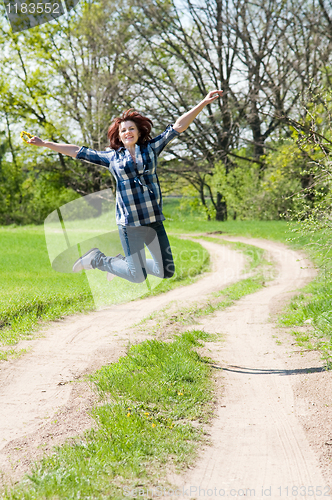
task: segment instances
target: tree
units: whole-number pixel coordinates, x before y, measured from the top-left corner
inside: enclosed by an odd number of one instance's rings
[[[232,13],[230,8],[222,9],[221,2],[217,2],[217,8],[210,8],[208,3],[205,9],[196,8],[189,1],[187,5],[190,27],[186,26],[188,19],[181,16],[181,12],[172,1],[155,2],[134,2],[138,13],[133,24],[140,38],[135,53],[128,61],[134,73],[130,80],[139,82],[144,88],[144,106],[149,115],[164,126],[189,109],[207,94],[212,88],[224,88],[224,98],[216,104],[207,106],[195,123],[181,138],[181,146],[172,148],[173,157],[178,159],[176,171],[192,185],[199,193],[202,203],[206,206],[206,196],[210,197],[215,207],[217,220],[224,220],[227,216],[227,207],[222,193],[218,192],[213,196],[210,187],[210,180],[215,162],[222,160],[228,171],[231,165],[230,153],[236,145],[238,125],[242,110],[235,98],[230,81],[236,66],[233,47],[226,43],[226,38],[232,35],[229,29]],[[143,106],[142,99],[136,98],[137,106]],[[166,166],[164,171],[175,172]],[[142,23],[142,17],[148,21]]]
[[[116,5],[108,0],[86,0],[60,25],[57,21],[13,36],[4,27],[0,34],[3,48],[0,59],[3,71],[0,81],[1,109],[7,134],[17,135],[17,123],[55,141],[77,142],[101,149],[107,144],[107,128],[112,117],[121,113],[124,108],[135,107],[158,123],[158,132],[199,101],[213,88],[223,88],[224,98],[206,107],[193,124],[172,146],[160,164],[163,175],[177,176],[195,189],[209,214],[208,205],[212,205],[217,220],[227,219],[228,182],[219,182],[220,164],[226,177],[245,179],[238,169],[258,169],[262,181],[265,169],[272,166],[264,159],[282,137],[290,137],[289,120],[300,118],[309,82],[313,87],[329,80],[331,43],[330,21],[332,17],[325,0],[285,1],[257,0],[253,3],[245,0],[183,0],[181,4],[172,0],[122,0]],[[37,179],[45,170],[49,173],[48,180],[83,195],[114,185],[112,176],[91,164],[83,168],[72,159],[48,152],[41,156],[12,140],[11,152],[24,176]],[[304,175],[302,182],[312,182]]]
[[[304,96],[304,90],[308,81],[319,78],[323,66],[328,67],[330,47],[317,33],[318,16],[310,0],[304,4],[289,0],[279,4],[271,0],[258,0],[254,3],[244,0],[205,0],[195,3],[191,0],[185,0],[180,5],[172,0],[150,1],[133,0],[134,26],[138,34],[138,41],[134,53],[126,56],[132,72],[128,76],[133,83],[139,81],[144,90],[136,100],[138,106],[144,107],[156,121],[166,124],[204,97],[211,88],[221,88],[225,91],[222,103],[209,107],[196,120],[194,126],[181,137],[181,147],[172,147],[172,156],[178,159],[177,172],[196,188],[204,206],[208,196],[215,208],[217,221],[227,218],[227,205],[224,193],[212,190],[214,165],[222,160],[227,176],[232,169],[240,147],[246,146],[246,155],[242,151],[240,160],[246,157],[248,164],[258,164],[262,171],[265,167],[264,156],[269,146],[266,141],[274,138],[276,134],[288,133],[287,118],[298,113],[298,104]],[[316,57],[317,51],[321,56],[319,63]],[[166,166],[167,173],[175,170]]]
[[[121,53],[117,41],[124,45],[128,44],[132,36],[125,6],[120,16],[121,5],[103,0],[97,3],[86,0],[65,20],[57,21],[17,34],[12,34],[4,25],[0,34],[3,49],[0,58],[2,77],[0,81],[0,114],[7,117],[9,133],[16,137],[19,130],[25,129],[57,142],[79,142],[100,150],[107,146],[107,130],[112,117],[123,110],[123,94],[127,93],[128,85],[123,77]],[[113,178],[108,172],[89,164],[82,165],[68,157],[48,151],[38,150],[22,145],[21,141],[12,140],[12,150],[21,166],[24,162],[25,176],[37,178],[42,172],[49,171],[48,179],[73,190],[82,195],[110,187],[115,188]]]

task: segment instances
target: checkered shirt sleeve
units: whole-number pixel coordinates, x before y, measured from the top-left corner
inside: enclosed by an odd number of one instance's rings
[[[82,160],[90,163],[99,165],[104,167],[109,168],[111,161],[112,154],[113,150],[107,151],[102,151],[102,152],[87,148],[83,146],[80,149],[77,154],[76,159]]]
[[[175,130],[174,130],[172,125],[168,125],[164,132],[163,132],[159,135],[153,139],[149,141],[149,144],[154,151],[157,157],[160,154],[167,144],[168,144],[177,136],[181,134]]]

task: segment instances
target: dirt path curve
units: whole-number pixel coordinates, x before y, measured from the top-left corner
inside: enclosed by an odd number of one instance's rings
[[[206,331],[224,333],[226,341],[222,347],[216,343],[209,354],[222,368],[225,391],[217,406],[217,417],[209,433],[212,445],[205,449],[196,465],[183,476],[171,475],[168,480],[174,483],[191,498],[201,498],[205,495],[211,498],[229,497],[234,498],[248,497],[262,499],[296,499],[331,498],[331,492],[319,467],[317,457],[312,448],[296,414],[294,388],[298,382],[296,378],[307,373],[305,359],[301,368],[295,368],[286,347],[275,342],[276,330],[269,318],[276,308],[276,304],[284,302],[289,293],[302,286],[315,273],[297,253],[278,244],[266,241],[242,238],[225,238],[249,243],[264,248],[277,263],[279,271],[277,278],[261,291],[243,298],[230,308],[202,321],[201,325]],[[313,371],[323,376],[321,364],[318,357],[318,367]],[[331,376],[328,374],[331,388]]]
[[[206,449],[196,467],[184,476],[173,476],[169,479],[180,486],[224,490],[226,495],[236,498],[243,497],[246,488],[255,489],[255,498],[320,498],[318,490],[309,490],[309,486],[322,488],[322,498],[329,498],[316,456],[294,411],[294,392],[291,379],[307,371],[303,369],[294,370],[289,364],[289,355],[282,346],[277,346],[273,336],[275,332],[273,324],[269,322],[269,315],[277,304],[287,300],[289,294],[313,277],[313,270],[306,267],[298,254],[280,244],[259,240],[247,240],[252,244],[265,248],[277,263],[279,270],[278,277],[263,290],[242,299],[236,305],[202,322],[207,331],[225,333],[227,342],[215,343],[211,356],[223,369],[225,392],[220,402],[211,432],[212,446]],[[225,247],[202,241],[202,245],[212,254],[215,270],[193,285],[175,290],[160,296],[113,307],[89,314],[70,317],[46,329],[44,338],[33,341],[31,351],[20,359],[0,365],[0,469],[11,473],[12,477],[20,474],[39,453],[34,443],[54,444],[65,438],[92,424],[86,419],[83,427],[75,412],[80,409],[77,401],[90,399],[69,382],[87,372],[114,361],[125,352],[128,342],[136,342],[147,338],[130,327],[149,314],[164,307],[172,301],[188,304],[243,277],[241,273],[244,263],[242,255]],[[78,423],[74,429],[60,419],[62,411],[67,411],[67,421]],[[306,488],[295,497],[292,486]],[[189,496],[194,499],[202,497],[198,490]],[[50,424],[56,413],[59,423]],[[320,364],[316,371],[322,376]]]
[[[88,407],[92,396],[85,386],[81,393],[70,381],[116,360],[125,353],[129,342],[134,343],[145,339],[144,334],[137,335],[132,327],[136,323],[151,313],[164,307],[172,301],[188,304],[207,294],[241,278],[241,272],[244,266],[244,259],[242,255],[219,245],[202,241],[201,243],[211,255],[213,271],[192,285],[176,289],[162,295],[111,307],[95,312],[67,317],[62,321],[53,323],[45,330],[43,338],[28,342],[21,342],[18,348],[29,346],[30,352],[19,359],[0,363],[0,471],[16,478],[22,473],[29,462],[40,455],[42,449],[47,450],[47,442],[51,441],[50,445],[59,443],[71,435],[75,435],[91,425],[91,421],[84,414],[84,405],[81,400],[86,398]],[[77,410],[82,414],[83,425],[77,415]],[[59,411],[63,418],[59,418]]]

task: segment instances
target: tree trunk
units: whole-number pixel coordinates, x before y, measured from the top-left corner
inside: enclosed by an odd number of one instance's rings
[[[221,194],[221,193],[218,192],[217,194],[216,207],[216,220],[219,221],[226,221],[227,219],[227,205],[226,201]]]
[[[204,184],[202,183],[199,190],[201,201],[203,205],[206,209],[207,216],[207,220],[211,220],[211,216],[210,216],[206,202],[205,196],[204,193]]]

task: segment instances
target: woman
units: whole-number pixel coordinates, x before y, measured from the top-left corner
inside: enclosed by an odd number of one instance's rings
[[[163,133],[151,140],[150,132],[152,124],[151,120],[130,109],[114,120],[108,131],[111,149],[101,152],[73,145],[59,144],[42,140],[38,137],[31,138],[28,142],[33,145],[48,148],[59,153],[107,167],[116,179],[116,220],[125,257],[119,254],[115,257],[107,257],[97,248],[91,249],[76,261],[73,266],[73,272],[97,268],[108,273],[108,279],[118,276],[135,283],[143,282],[149,274],[163,278],[171,278],[174,273],[174,264],[168,239],[163,225],[162,202],[160,187],[156,173],[157,157],[168,143],[187,128],[206,105],[222,96],[222,90],[213,90],[199,104],[176,120],[175,125],[169,125]],[[152,259],[146,259],[144,245],[149,249]]]

